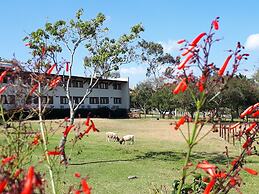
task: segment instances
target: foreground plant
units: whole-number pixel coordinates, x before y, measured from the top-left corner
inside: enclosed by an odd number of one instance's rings
[[[213,44],[219,41],[219,39],[214,39],[215,33],[219,28],[219,18],[217,17],[212,23],[208,33],[204,32],[201,33],[190,42],[183,40],[178,41],[179,44],[183,44],[182,50],[184,59],[180,61],[177,67],[178,73],[174,76],[170,75],[170,77],[179,80],[177,85],[172,92],[175,96],[180,93],[188,92],[192,98],[196,109],[193,123],[188,115],[183,116],[176,122],[175,129],[180,131],[187,145],[187,151],[184,164],[183,164],[181,180],[175,182],[174,189],[174,193],[186,193],[195,191],[186,183],[186,178],[193,172],[191,160],[191,155],[194,147],[213,130],[215,125],[212,125],[211,129],[202,134],[201,132],[205,124],[213,121],[213,119],[217,114],[217,110],[215,110],[209,115],[207,119],[201,119],[201,113],[206,106],[214,101],[222,92],[230,79],[234,76],[238,69],[239,65],[242,60],[246,59],[249,54],[243,52],[244,47],[238,42],[235,49],[227,51],[227,56],[221,67],[216,67],[214,63],[209,60],[209,58]],[[247,169],[243,167],[243,163],[246,151],[243,151],[238,160],[229,171],[219,171],[215,165],[211,165],[206,160],[196,166],[202,169],[209,173],[210,177],[210,181],[205,188],[205,184],[201,184],[198,188],[199,192],[204,190],[204,193],[208,193],[212,190],[216,193],[227,193],[231,188],[235,188],[238,183],[238,173],[240,168]],[[243,147],[245,150],[258,140],[258,123],[254,123],[252,129],[248,128],[249,124],[244,125],[246,129],[250,133],[245,133],[247,136],[247,140]],[[249,114],[256,114],[258,104],[248,110]],[[180,128],[187,122],[193,125],[188,124],[188,130],[185,134]],[[193,74],[199,70],[198,78]],[[175,72],[171,68],[169,72]],[[226,69],[232,69],[230,71],[226,71]],[[237,182],[234,184],[234,179]]]

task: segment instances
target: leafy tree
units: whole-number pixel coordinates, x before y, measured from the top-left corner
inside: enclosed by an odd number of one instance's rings
[[[172,95],[172,87],[168,87],[167,83],[166,85],[165,83],[164,85],[157,89],[152,96],[152,108],[157,109],[162,117],[163,118],[165,118],[165,114],[168,112],[170,114],[172,114],[173,110],[175,110],[175,108],[179,107],[179,104],[177,100],[177,97]]]
[[[259,69],[257,69],[253,76],[252,76],[256,83],[259,84]]]
[[[247,107],[259,101],[259,91],[258,87],[252,79],[248,79],[244,76],[243,75],[239,75],[230,80],[227,86],[226,90],[223,91],[221,96],[220,97],[222,102],[222,106],[226,108],[230,109],[231,117],[232,120],[239,115],[241,110],[244,110],[246,106]]]
[[[176,61],[174,58],[174,57],[167,53],[164,53],[164,50],[161,44],[153,42],[149,42],[145,40],[143,40],[139,42],[140,52],[140,59],[141,63],[147,64],[148,66],[146,75],[149,77],[153,76],[152,77],[157,80],[161,77],[161,72],[162,68],[166,65],[171,65],[177,62]]]
[[[53,62],[57,70],[59,71],[63,70],[63,74],[68,76],[63,77],[63,86],[66,92],[66,98],[67,96],[70,112],[70,125],[73,125],[76,112],[86,98],[92,91],[94,87],[98,82],[100,78],[104,77],[105,78],[111,76],[113,71],[117,71],[122,64],[130,62],[134,58],[135,40],[139,38],[139,34],[143,31],[143,27],[139,24],[132,27],[129,34],[124,34],[117,39],[110,38],[107,36],[108,28],[103,26],[106,19],[104,15],[100,13],[94,18],[90,20],[83,20],[82,18],[83,10],[81,9],[76,13],[76,17],[68,22],[61,20],[51,23],[46,23],[45,28],[36,30],[24,38],[32,52],[32,56],[41,56],[46,58],[50,62],[43,65],[48,66]],[[72,72],[74,64],[75,55],[79,50],[83,50],[83,47],[86,55],[84,62],[84,67],[89,74],[85,76],[90,77],[90,81],[87,85],[83,98],[77,103],[73,100],[69,86],[72,80]],[[65,153],[65,149],[66,137],[63,137],[60,143],[60,148],[63,154],[61,160],[67,163],[67,159]],[[68,58],[60,60],[59,57],[59,53],[67,54]]]
[[[131,105],[135,108],[140,108],[144,113],[144,114],[146,118],[147,111],[151,108],[152,104],[151,98],[153,94],[154,90],[152,81],[148,80],[146,81],[144,81],[138,84],[137,85],[132,91],[131,94]]]

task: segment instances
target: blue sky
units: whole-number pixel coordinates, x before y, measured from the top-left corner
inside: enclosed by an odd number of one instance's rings
[[[191,0],[178,1],[170,0],[109,0],[46,0],[42,1],[28,0],[10,0],[1,2],[0,11],[0,56],[4,58],[12,58],[14,53],[17,59],[24,61],[28,58],[28,51],[21,39],[31,32],[43,26],[47,21],[53,22],[59,19],[67,20],[74,17],[76,10],[82,7],[85,11],[84,18],[94,18],[98,12],[102,12],[107,16],[106,26],[110,28],[110,32],[111,36],[119,36],[120,34],[128,32],[131,26],[137,23],[142,23],[145,28],[145,32],[141,36],[146,39],[159,42],[163,44],[166,50],[175,56],[179,54],[175,42],[183,38],[191,40],[201,32],[208,30],[211,22],[216,16],[220,16],[220,29],[216,36],[224,39],[213,49],[214,55],[210,58],[220,67],[228,54],[224,51],[230,48],[234,48],[237,40],[246,45],[247,49],[251,56],[248,61],[241,66],[241,70],[248,69],[248,72],[243,71],[241,72],[250,75],[259,67],[259,26],[258,22],[259,18],[259,1],[255,0],[238,1],[236,0],[217,0],[219,1]],[[138,64],[132,64],[121,67],[121,77],[130,77],[130,85],[132,86],[145,78],[145,66]],[[79,53],[76,60],[79,67],[81,66],[84,53]],[[75,68],[75,75],[83,75],[83,68]]]

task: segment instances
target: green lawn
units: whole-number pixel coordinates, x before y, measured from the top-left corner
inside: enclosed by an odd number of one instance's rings
[[[57,162],[56,167],[62,169],[59,176],[62,181],[58,186],[58,193],[66,193],[68,186],[75,183],[79,183],[80,180],[74,177],[74,172],[80,172],[82,176],[89,176],[88,182],[92,189],[93,193],[104,194],[136,194],[151,193],[151,188],[155,186],[159,187],[163,186],[170,191],[172,180],[179,177],[182,164],[184,160],[184,143],[178,131],[173,130],[169,120],[143,119],[130,120],[95,119],[96,126],[102,131],[99,133],[90,133],[89,137],[85,137],[77,143],[71,154],[70,166],[66,169]],[[238,146],[234,147],[218,137],[218,134],[211,134],[208,138],[204,140],[195,148],[192,158],[193,163],[206,159],[210,162],[224,166],[227,161],[223,154],[225,145],[229,146],[231,157],[235,156],[238,152]],[[130,134],[134,134],[136,138],[135,145],[123,145],[113,142],[106,142],[104,133],[108,131],[112,131],[117,132],[119,136]],[[245,184],[242,188],[243,193],[256,194],[258,191],[259,176],[255,176],[249,175],[245,172],[241,172]],[[58,145],[62,130],[59,130],[56,134],[49,139],[51,149]],[[38,162],[39,159],[37,155],[42,156],[42,152],[38,150],[35,155],[35,166],[42,171],[47,172],[46,168]],[[259,170],[258,164],[259,159],[253,156],[246,165],[254,169]],[[71,146],[69,141],[66,148],[69,155]],[[137,176],[137,179],[128,180],[128,176]],[[71,132],[70,136],[73,136]]]

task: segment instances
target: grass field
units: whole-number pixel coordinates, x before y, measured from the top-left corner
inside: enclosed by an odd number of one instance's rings
[[[135,194],[152,193],[151,190],[154,186],[161,187],[161,185],[169,190],[171,189],[172,181],[180,176],[181,168],[184,161],[184,156],[185,144],[178,131],[173,130],[169,120],[143,119],[130,120],[126,119],[118,119],[114,120],[110,119],[94,119],[96,125],[101,132],[99,133],[90,133],[89,137],[85,137],[77,143],[71,154],[70,164],[67,169],[57,163],[56,167],[61,169],[60,177],[61,183],[58,187],[58,193],[67,193],[68,186],[75,183],[79,183],[80,180],[74,177],[74,172],[79,172],[84,176],[89,176],[89,185],[93,187],[92,192],[100,194]],[[230,154],[233,157],[238,154],[238,146],[234,147],[218,137],[218,134],[212,133],[195,148],[191,159],[193,163],[206,159],[210,162],[224,166],[227,160],[223,153],[225,145],[229,146]],[[121,145],[115,142],[106,142],[105,132],[110,131],[116,132],[120,136],[131,134],[135,135],[136,141],[134,145]],[[259,192],[258,188],[259,184],[259,176],[248,175],[245,171],[241,173],[245,184],[242,188],[243,193],[255,194]],[[61,135],[61,128],[56,134],[49,139],[51,149],[58,145]],[[253,156],[248,161],[246,166],[254,169],[259,170],[258,164],[259,159]],[[37,154],[35,154],[35,164],[38,169],[47,173],[46,169],[43,165],[39,164]],[[66,149],[69,156],[71,146],[68,141]],[[136,179],[129,180],[127,176],[137,176]],[[43,153],[38,151],[39,156]]]

